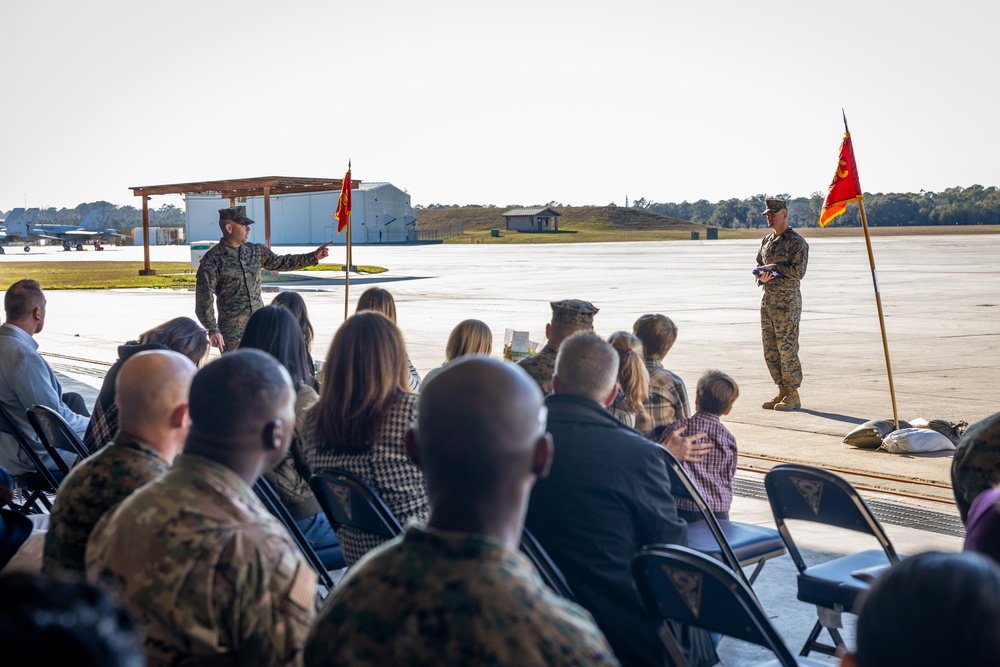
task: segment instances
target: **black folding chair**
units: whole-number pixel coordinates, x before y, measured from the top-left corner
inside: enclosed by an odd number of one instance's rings
[[[654,545],[645,548],[634,557],[632,563],[633,579],[650,617],[659,624],[659,635],[676,666],[689,666],[668,624],[668,620],[704,629],[768,648],[774,653],[778,664],[784,667],[827,665],[806,658],[797,661],[769,620],[752,590],[740,576],[714,558],[686,547],[671,545]]]
[[[564,576],[541,545],[528,529],[524,527],[520,544],[520,550],[535,567],[544,583],[554,592],[567,600],[577,601]]]
[[[335,583],[319,557],[298,526],[274,488],[266,478],[260,477],[253,488],[255,493],[271,514],[277,518],[284,526],[318,576],[319,582],[327,591],[320,597],[324,597],[333,590]]]
[[[28,420],[48,453],[62,469],[63,465],[68,469],[64,471],[65,475],[69,468],[55,450],[60,450],[75,453],[82,460],[88,457],[90,453],[76,432],[72,429],[59,412],[49,407],[41,405],[35,405],[28,409],[26,413]]]
[[[315,470],[310,480],[310,486],[335,531],[339,528],[345,526],[386,538],[393,538],[403,532],[403,527],[379,496],[368,484],[352,473],[342,469],[329,468]]]
[[[783,464],[775,467],[765,476],[765,486],[777,527],[797,568],[797,599],[818,607],[819,617],[799,655],[807,656],[812,649],[833,656],[844,644],[839,631],[841,612],[853,612],[859,595],[869,588],[871,581],[900,560],[887,535],[870,509],[851,484],[836,474],[816,467],[794,464]],[[881,548],[842,556],[813,566],[806,564],[788,529],[786,520],[797,520],[817,523],[867,534],[875,538]],[[836,645],[832,646],[820,643],[817,638],[825,626]]]
[[[59,480],[45,465],[32,443],[13,419],[6,409],[0,406],[0,430],[13,436],[22,451],[35,468],[35,472],[14,477],[22,502],[10,504],[13,508],[26,513],[48,513],[52,508],[51,502],[46,494],[54,495],[59,484]]]
[[[666,460],[673,496],[694,502],[704,519],[688,523],[688,547],[724,562],[749,585],[753,584],[766,561],[785,554],[786,549],[779,532],[771,528],[754,524],[718,519],[711,510],[697,486],[677,459],[666,449],[660,448]],[[748,579],[742,567],[756,565]]]

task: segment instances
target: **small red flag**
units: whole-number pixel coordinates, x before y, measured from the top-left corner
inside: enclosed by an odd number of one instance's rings
[[[336,211],[334,216],[338,221],[337,233],[341,233],[349,225],[352,205],[351,198],[351,168],[349,162],[349,167],[343,180],[343,184]]]
[[[819,224],[822,228],[832,219],[844,213],[848,202],[853,201],[859,201],[863,199],[850,133],[846,132],[841,145],[838,163],[836,170],[820,215]]]

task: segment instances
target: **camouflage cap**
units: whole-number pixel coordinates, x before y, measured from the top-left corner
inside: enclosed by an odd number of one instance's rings
[[[224,208],[219,210],[220,222],[232,222],[245,225],[250,225],[255,224],[253,220],[246,217],[246,206],[237,206],[230,208]]]
[[[587,301],[573,299],[569,299],[550,303],[552,310],[552,323],[562,323],[574,326],[593,328],[593,319],[595,314],[600,310]]]
[[[762,214],[767,215],[778,212],[787,208],[787,201],[782,199],[766,199],[766,207]]]

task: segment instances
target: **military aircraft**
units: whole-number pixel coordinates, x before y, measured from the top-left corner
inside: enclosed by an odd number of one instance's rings
[[[93,242],[100,249],[100,241],[113,241],[115,237],[126,238],[113,228],[100,229],[102,215],[100,211],[90,211],[79,225],[64,225],[42,224],[35,222],[33,212],[29,212],[22,208],[15,208],[7,216],[4,227],[0,228],[0,244],[11,241],[24,243],[23,249],[26,253],[31,250],[30,242],[43,239],[60,241],[65,252],[74,248],[79,251],[83,250],[84,244]],[[4,253],[3,245],[0,245],[0,254]]]

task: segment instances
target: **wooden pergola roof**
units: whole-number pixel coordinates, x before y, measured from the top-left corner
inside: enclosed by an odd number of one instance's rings
[[[270,248],[270,195],[278,195],[342,190],[344,179],[307,178],[271,176],[148,186],[134,186],[130,188],[135,196],[141,196],[143,201],[144,259],[144,269],[139,273],[143,275],[151,275],[149,255],[149,244],[148,203],[149,197],[156,195],[181,194],[217,194],[221,197],[230,199],[230,206],[235,206],[237,198],[260,196],[264,197],[265,244]],[[362,181],[352,179],[351,187],[356,190]]]

